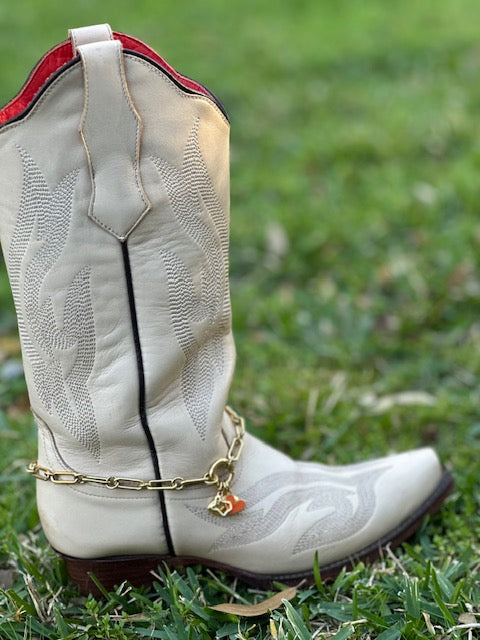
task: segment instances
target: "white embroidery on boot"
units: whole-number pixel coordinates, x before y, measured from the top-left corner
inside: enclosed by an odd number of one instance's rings
[[[189,136],[184,153],[182,168],[178,169],[164,160],[156,157],[152,159],[162,177],[173,211],[180,226],[201,253],[203,258],[198,269],[200,285],[196,287],[196,281],[185,264],[178,256],[167,250],[161,250],[167,277],[172,323],[177,340],[185,355],[185,361],[182,373],[182,392],[187,410],[200,437],[205,440],[209,413],[214,391],[214,373],[221,375],[224,369],[224,339],[230,331],[231,316],[228,283],[228,225],[225,213],[216,195],[201,153],[198,137],[199,123],[198,117]]]
[[[222,519],[211,515],[203,509],[189,506],[189,510],[202,519],[226,529],[224,533],[218,537],[212,546],[211,552],[255,543],[272,534],[283,525],[289,514],[299,507],[305,508],[309,511],[320,511],[321,515],[316,520],[303,516],[301,521],[311,523],[297,540],[293,550],[294,555],[305,551],[321,548],[349,537],[351,532],[357,532],[367,525],[374,512],[376,502],[374,488],[375,482],[390,466],[384,465],[374,469],[360,470],[345,475],[345,471],[333,469],[313,472],[296,471],[272,474],[262,479],[241,494],[249,508],[229,519]],[[268,506],[251,509],[272,494],[278,495],[275,499],[269,499]]]
[[[19,148],[23,163],[24,177],[18,216],[8,254],[8,263],[24,355],[30,365],[35,389],[46,411],[51,415],[56,414],[65,428],[98,460],[100,456],[100,444],[94,410],[87,385],[95,361],[95,330],[90,288],[90,267],[84,266],[65,287],[64,317],[60,320],[56,318],[53,302],[48,290],[47,278],[64,250],[71,222],[74,192],[79,172],[75,170],[66,175],[52,192],[34,159],[23,149]]]

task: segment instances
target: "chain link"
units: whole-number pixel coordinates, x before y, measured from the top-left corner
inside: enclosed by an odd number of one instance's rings
[[[217,489],[217,497],[226,497],[229,493],[231,484],[234,478],[235,464],[238,460],[243,449],[245,430],[245,423],[244,418],[238,415],[232,408],[227,406],[226,411],[235,429],[235,435],[230,444],[225,457],[217,459],[203,476],[198,478],[190,478],[176,477],[172,479],[155,479],[146,481],[139,479],[113,476],[103,477],[90,475],[68,470],[53,470],[34,462],[30,463],[26,470],[37,479],[63,485],[92,484],[102,485],[109,489],[162,491],[178,491],[189,487],[201,485],[215,485]],[[227,515],[228,512],[219,515]]]

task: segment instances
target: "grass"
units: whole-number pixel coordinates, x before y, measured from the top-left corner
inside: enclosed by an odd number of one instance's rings
[[[254,602],[267,596],[224,576],[196,568],[181,574],[161,572],[150,590],[133,590],[126,584],[99,600],[80,597],[38,527],[33,484],[21,471],[26,461],[35,457],[35,439],[18,358],[14,316],[5,272],[0,277],[0,583],[0,639],[252,638],[256,639],[377,638],[382,640],[475,637],[480,623],[480,420],[479,416],[480,330],[480,118],[480,33],[475,0],[380,1],[246,0],[240,5],[212,0],[180,4],[147,0],[63,3],[19,0],[14,7],[0,7],[0,101],[5,102],[17,91],[32,64],[72,26],[103,21],[152,43],[175,67],[211,87],[226,105],[232,120],[232,292],[238,365],[230,402],[246,416],[252,433],[295,456],[341,464],[432,443],[456,477],[458,487],[441,512],[425,523],[418,535],[393,554],[388,549],[378,563],[342,573],[334,584],[301,589],[293,601],[256,620],[212,612],[207,606],[229,600]],[[428,394],[429,404],[401,405],[398,394],[408,390]]]

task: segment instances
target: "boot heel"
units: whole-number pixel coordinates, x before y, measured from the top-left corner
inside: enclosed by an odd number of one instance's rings
[[[151,583],[153,579],[152,572],[164,563],[171,559],[167,556],[148,556],[116,557],[100,559],[88,559],[76,558],[59,553],[65,562],[69,577],[79,588],[80,592],[84,595],[91,594],[95,596],[104,595],[90,575],[94,575],[98,582],[109,592],[124,581],[128,581],[134,586],[139,586]]]

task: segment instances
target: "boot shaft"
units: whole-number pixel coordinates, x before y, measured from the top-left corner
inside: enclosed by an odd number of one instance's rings
[[[142,476],[203,474],[211,462],[226,450],[221,425],[234,363],[228,283],[228,231],[229,219],[228,120],[211,94],[201,86],[178,75],[160,57],[139,42],[101,27],[72,31],[72,44],[62,43],[40,63],[22,93],[0,113],[0,153],[3,169],[0,193],[0,236],[17,309],[25,370],[32,408],[41,431],[41,450],[84,472]],[[184,454],[185,446],[196,448],[195,461]]]

